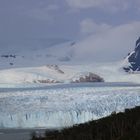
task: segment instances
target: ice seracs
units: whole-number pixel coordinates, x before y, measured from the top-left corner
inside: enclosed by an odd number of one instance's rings
[[[67,127],[72,126],[72,125],[86,122],[91,120],[95,120],[109,115],[113,112],[118,112],[123,111],[127,108],[132,108],[136,106],[140,106],[140,86],[128,85],[129,86],[124,85],[120,86],[121,83],[115,86],[110,84],[110,86],[106,86],[105,83],[101,83],[97,86],[87,83],[89,84],[81,84],[76,86],[72,84],[60,86],[59,87],[55,86],[51,88],[46,87],[40,88],[21,88],[10,90],[12,89],[0,89],[0,128],[31,128],[42,127],[46,128]]]

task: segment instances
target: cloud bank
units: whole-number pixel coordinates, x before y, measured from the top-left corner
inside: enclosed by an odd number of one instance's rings
[[[110,29],[111,27],[112,26],[105,23],[101,23],[99,24],[97,23],[93,20],[89,18],[87,19],[85,19],[81,21],[80,26],[80,30],[82,34],[87,35],[91,34],[95,33],[93,34],[98,34],[102,32],[106,32],[105,31]]]
[[[99,32],[90,36],[86,39],[81,41],[75,45],[75,59],[77,59],[79,61],[84,62],[84,60],[93,62],[100,61],[108,61],[106,62],[112,61],[123,60],[123,59],[130,51],[134,49],[136,40],[140,35],[140,22],[133,22],[129,24],[125,24],[113,27],[114,28],[109,28],[109,29],[102,32],[101,33],[99,29]],[[95,25],[97,26],[96,23]]]
[[[69,5],[69,6],[77,8],[83,8],[98,7],[103,7],[104,5],[113,6],[117,6],[125,8],[127,7],[130,1],[131,0],[116,0],[118,1],[114,0],[66,0]]]

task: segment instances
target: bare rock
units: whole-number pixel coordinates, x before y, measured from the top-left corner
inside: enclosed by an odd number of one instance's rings
[[[61,74],[64,74],[64,71],[61,70],[58,65],[47,65],[48,68],[56,71]]]
[[[104,82],[104,79],[97,75],[91,72],[87,72],[89,73],[81,73],[77,75],[76,75],[72,78],[71,83],[76,83],[89,82]]]

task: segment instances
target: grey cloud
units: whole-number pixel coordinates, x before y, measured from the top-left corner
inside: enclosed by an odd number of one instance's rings
[[[81,33],[87,35],[94,34],[98,34],[102,32],[106,32],[105,31],[110,29],[112,26],[105,23],[101,23],[101,24],[95,22],[93,19],[88,18],[83,20],[82,20],[80,24],[81,29],[80,27],[80,29]]]
[[[136,9],[140,8],[138,4],[139,0],[109,0],[0,0],[0,41],[6,40],[8,43],[8,40],[18,40],[34,38],[68,38],[76,40],[76,39],[81,37],[81,32],[87,32],[87,35],[90,29],[92,33],[97,32],[100,30],[104,30],[108,25],[114,27],[114,25],[120,25],[125,23],[129,23],[133,21],[139,21],[139,13]],[[111,7],[114,11],[118,11],[113,13],[111,12],[104,12],[105,9],[111,9]],[[85,21],[88,17],[92,21]],[[68,12],[74,10],[79,12]],[[95,25],[97,29],[93,29]],[[125,9],[123,10],[117,10],[119,9]],[[96,24],[100,24],[97,27]],[[106,8],[104,9],[100,7]]]
[[[76,59],[83,61],[84,61],[84,58],[91,60],[98,61],[112,61],[121,60],[130,52],[134,49],[135,45],[135,41],[140,35],[140,22],[131,22],[133,23],[118,25],[120,26],[115,26],[103,32],[99,32],[98,34],[94,34],[90,36],[86,39],[81,41],[80,43],[75,46],[75,54]]]
[[[92,8],[99,8],[105,11],[105,10],[108,11],[116,12],[120,10],[124,11],[131,7],[132,6],[132,1],[130,0],[66,0],[66,1],[70,7],[75,8],[83,9]],[[135,2],[135,6],[137,4],[137,0],[133,1],[134,4]]]

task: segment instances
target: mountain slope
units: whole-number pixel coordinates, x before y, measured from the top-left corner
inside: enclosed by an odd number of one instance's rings
[[[16,68],[21,67],[27,67],[40,66],[48,64],[55,64],[64,63],[69,61],[72,59],[73,51],[74,51],[73,46],[74,42],[70,41],[51,39],[53,40],[40,40],[38,41],[36,40],[32,42],[24,41],[26,42],[18,42],[22,44],[13,44],[15,45],[9,44],[9,49],[6,45],[5,49],[4,47],[1,47],[0,52],[0,69]],[[15,46],[18,45],[20,46]]]
[[[100,63],[89,65],[63,65],[46,65],[39,67],[18,68],[17,68],[5,70],[1,70],[0,73],[0,84],[6,84],[6,86],[8,86],[7,84],[29,84],[42,83],[46,84],[55,83],[67,83],[83,81],[91,82],[95,82],[96,77],[100,81],[102,81],[103,78],[105,82],[127,82],[140,83],[140,74],[133,74],[125,73],[121,68],[121,66],[122,62],[114,62],[112,63]]]

